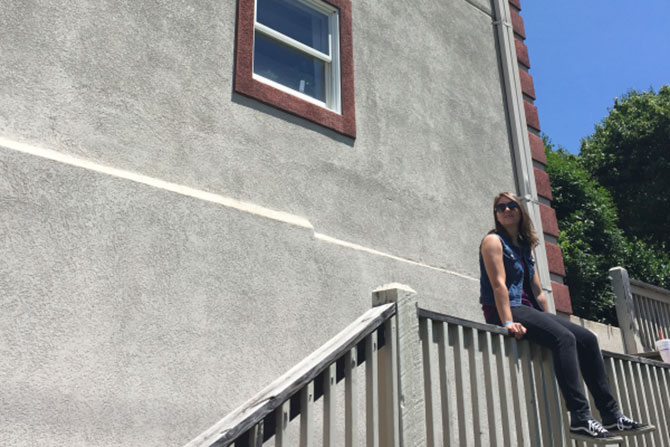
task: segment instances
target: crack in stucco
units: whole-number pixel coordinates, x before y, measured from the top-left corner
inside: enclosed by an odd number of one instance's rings
[[[315,239],[343,247],[394,260],[415,266],[445,273],[469,280],[478,281],[478,279],[464,274],[413,260],[374,249],[316,232],[310,221],[303,217],[235,199],[217,194],[133,172],[104,165],[50,149],[43,148],[0,137],[0,146],[7,149],[107,175],[127,180],[201,200],[217,204],[243,212],[311,230]]]

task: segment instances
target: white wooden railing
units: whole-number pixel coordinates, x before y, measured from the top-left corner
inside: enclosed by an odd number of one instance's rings
[[[617,297],[616,304],[616,310],[623,339],[626,353],[632,354],[646,352],[656,351],[655,341],[659,339],[659,330],[665,338],[670,338],[670,291],[639,281],[629,278],[628,272],[624,268],[616,267],[609,270],[614,291]]]
[[[550,351],[535,344],[509,337],[503,328],[474,322],[419,309],[423,362],[427,440],[426,446],[590,446],[590,444],[570,439],[568,435],[569,418],[553,371],[553,359]],[[670,365],[627,355],[603,351],[610,384],[624,412],[639,420],[649,421],[659,429],[655,432],[641,437],[629,438],[624,446],[670,447]],[[599,418],[592,397],[588,394],[594,414]]]
[[[551,353],[537,345],[516,340],[500,327],[464,320],[418,308],[416,294],[406,286],[390,285],[373,292],[373,308],[314,353],[236,410],[192,441],[186,446],[329,446],[407,447],[460,446],[591,446],[569,439],[567,430],[569,419],[555,379]],[[613,390],[625,414],[657,425],[657,432],[627,439],[625,445],[639,447],[670,446],[670,365],[651,360],[603,351],[606,367]]]

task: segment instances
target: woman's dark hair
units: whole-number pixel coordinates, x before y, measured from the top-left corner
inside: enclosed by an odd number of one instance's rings
[[[495,226],[494,231],[509,239],[510,236],[502,225],[498,222],[496,214],[495,207],[500,199],[504,197],[516,202],[519,206],[520,216],[521,216],[518,229],[519,231],[519,239],[528,245],[531,249],[535,247],[540,243],[528,213],[525,206],[516,195],[510,192],[502,192],[495,197],[493,204],[493,211]]]

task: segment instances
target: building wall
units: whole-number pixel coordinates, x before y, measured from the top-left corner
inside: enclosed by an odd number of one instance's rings
[[[492,8],[488,1],[353,2],[353,24],[357,136],[354,140],[232,92],[236,2],[206,0],[121,3],[101,0],[61,1],[10,4],[0,9],[0,214],[1,356],[2,443],[8,445],[178,445],[188,441],[347,325],[370,305],[370,290],[386,282],[402,282],[418,290],[422,307],[479,321],[477,252],[480,238],[492,225],[491,200],[498,191],[515,190],[515,178]]]

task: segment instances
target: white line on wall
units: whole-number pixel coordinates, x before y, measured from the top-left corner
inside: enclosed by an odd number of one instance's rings
[[[421,267],[446,273],[466,279],[475,281],[479,281],[479,279],[475,278],[459,273],[442,268],[400,257],[353,243],[341,240],[316,232],[314,232],[314,237],[319,240],[334,244],[351,249],[368,253],[378,256],[384,257]]]
[[[220,205],[240,211],[308,229],[313,231],[315,239],[340,246],[424,268],[438,271],[470,280],[478,281],[478,279],[459,273],[442,268],[429,265],[335,238],[316,232],[312,224],[305,218],[288,213],[274,210],[247,202],[237,200],[232,198],[155,178],[125,170],[111,167],[60,152],[10,140],[6,138],[0,137],[0,146],[15,151],[39,157],[72,166],[123,179]]]

